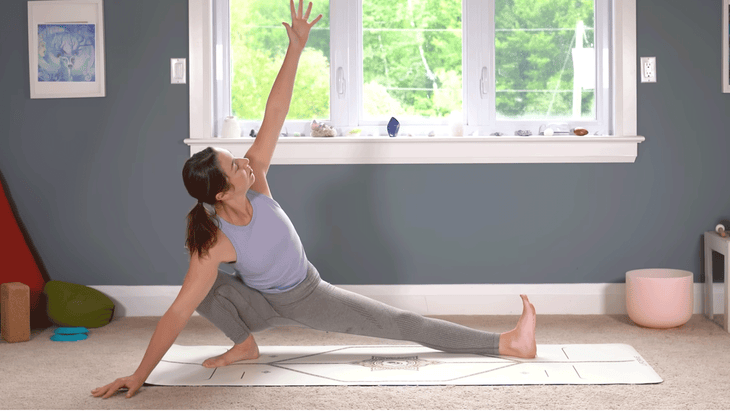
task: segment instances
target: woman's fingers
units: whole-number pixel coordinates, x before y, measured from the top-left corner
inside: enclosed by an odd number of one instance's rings
[[[312,3],[310,1],[304,17],[302,14],[303,0],[299,0],[299,12],[295,11],[294,0],[290,0],[290,6],[292,17],[292,21],[291,25],[286,22],[282,22],[287,31],[288,36],[291,44],[302,47],[306,44],[311,28],[322,18],[322,14],[318,15],[311,23],[306,22],[309,18],[312,8]]]
[[[310,27],[317,23],[322,17],[322,14],[321,14],[310,23]]]
[[[299,0],[298,12],[295,8],[294,4],[294,0],[290,0],[290,5],[292,20],[296,18],[300,18],[302,15],[302,0]]]
[[[106,394],[101,398],[106,399],[107,399],[111,397],[112,395],[116,393],[117,389],[116,388],[114,389],[109,389]]]
[[[308,8],[304,16],[304,19],[305,21],[308,20],[312,7],[312,2],[309,2]],[[302,5],[301,0],[300,1],[300,11],[301,9],[301,3]]]
[[[292,22],[296,19],[302,19],[306,22],[309,18],[313,6],[313,2],[309,2],[308,7],[304,16],[302,16],[303,8],[303,0],[299,0],[298,12],[295,8],[294,0],[290,0],[290,7]],[[314,21],[316,22],[321,16]]]
[[[95,397],[101,397],[105,399],[110,397],[115,394],[117,390],[121,388],[126,386],[125,382],[120,380],[116,380],[116,381],[105,386],[97,388],[92,391],[92,395]]]
[[[139,388],[133,390],[130,388],[126,396],[128,398],[130,398],[135,395]]]
[[[108,389],[113,383],[102,387],[99,387],[93,390],[92,392],[93,396],[98,397],[103,395],[106,394],[106,393]]]
[[[104,392],[102,398],[106,399],[112,396],[116,392],[119,387],[117,386],[117,382],[115,381],[114,383],[110,384],[109,388]]]

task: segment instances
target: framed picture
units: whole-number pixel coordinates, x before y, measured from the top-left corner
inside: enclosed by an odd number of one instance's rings
[[[723,23],[722,28],[722,75],[723,93],[730,93],[730,27],[729,23],[730,17],[730,0],[722,0],[722,19]]]
[[[103,7],[103,0],[55,0],[53,1],[28,1],[29,78],[30,82],[30,95],[32,99],[55,98],[105,97],[105,69]]]

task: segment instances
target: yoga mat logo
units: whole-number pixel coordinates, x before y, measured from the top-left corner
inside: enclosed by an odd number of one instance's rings
[[[439,362],[420,359],[416,356],[372,356],[371,359],[358,362],[355,364],[371,368],[371,371],[386,370],[404,370],[419,371],[419,368],[430,365],[436,364],[440,364]]]

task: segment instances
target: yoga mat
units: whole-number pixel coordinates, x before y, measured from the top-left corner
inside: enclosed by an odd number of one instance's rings
[[[662,383],[662,379],[652,368],[629,344],[611,344],[537,345],[537,358],[528,360],[505,356],[489,356],[445,353],[420,346],[409,345],[351,346],[261,346],[259,359],[242,361],[223,367],[209,369],[202,366],[204,359],[227,352],[230,346],[184,346],[174,344],[146,380],[146,385],[185,386],[319,386],[342,385],[374,386],[381,385],[538,385],[561,384],[643,384]]]

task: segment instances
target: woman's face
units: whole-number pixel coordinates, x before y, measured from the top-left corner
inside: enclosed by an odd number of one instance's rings
[[[228,192],[224,193],[225,196],[234,196],[240,193],[245,194],[255,181],[255,177],[252,169],[249,164],[249,159],[245,158],[236,158],[228,150],[216,148],[218,161],[221,169],[226,174],[228,181],[231,186]]]

